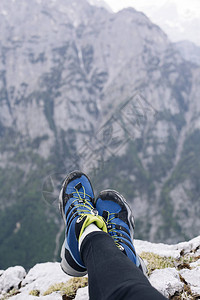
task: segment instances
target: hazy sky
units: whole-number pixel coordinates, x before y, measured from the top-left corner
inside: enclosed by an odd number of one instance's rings
[[[164,4],[169,3],[175,3],[179,12],[183,14],[187,15],[188,12],[192,12],[196,15],[200,15],[200,0],[103,0],[108,3],[111,8],[115,11],[117,11],[125,7],[132,6],[139,10],[139,9],[144,8],[149,8],[152,6],[154,6],[158,8],[163,6]]]
[[[116,12],[126,7],[131,6],[140,11],[143,11],[152,21],[160,26],[168,35],[172,41],[175,41],[187,39],[192,41],[200,45],[200,0],[104,0],[112,9],[112,10]]]

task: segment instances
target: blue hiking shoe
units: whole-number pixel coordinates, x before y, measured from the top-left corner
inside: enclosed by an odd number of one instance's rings
[[[123,196],[116,191],[112,190],[105,190],[100,193],[95,202],[95,206],[98,211],[99,215],[101,215],[105,220],[107,224],[107,230],[110,235],[114,240],[116,245],[124,254],[128,256],[131,261],[138,267],[139,267],[146,276],[147,269],[142,259],[137,255],[133,244],[134,230],[134,218],[130,207]]]
[[[59,208],[62,216],[66,224],[66,234],[64,243],[61,252],[61,267],[66,274],[77,277],[84,276],[87,272],[86,268],[80,256],[79,247],[79,240],[83,232],[86,227],[93,223],[99,228],[104,231],[107,232],[106,224],[103,218],[99,216],[97,210],[93,207],[94,199],[94,195],[92,186],[90,181],[88,177],[83,173],[79,171],[75,171],[70,173],[64,181],[59,197]]]

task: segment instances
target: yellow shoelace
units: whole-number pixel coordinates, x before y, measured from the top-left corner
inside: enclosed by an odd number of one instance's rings
[[[84,213],[85,211],[86,213],[92,211],[94,208],[91,204],[86,197],[91,198],[91,196],[87,194],[86,194],[84,186],[82,186],[83,190],[83,192],[79,192],[78,189],[74,189],[77,191],[73,192],[72,191],[73,197],[76,199],[70,204],[74,204],[74,208],[75,207],[78,209],[80,206],[81,208],[82,209],[77,211],[80,211]],[[79,201],[80,199],[81,203],[74,203],[77,202],[78,199]],[[73,195],[76,194],[78,195],[78,197]],[[83,210],[83,205],[86,208],[84,209]],[[83,197],[83,198],[81,197],[82,195]]]

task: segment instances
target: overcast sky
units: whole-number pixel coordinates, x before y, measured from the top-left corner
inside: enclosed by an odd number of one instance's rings
[[[186,39],[190,40],[194,42],[200,46],[200,0],[103,0],[116,12],[124,8],[131,6],[138,10],[143,11],[153,22],[158,24],[169,36],[172,41],[182,40]]]
[[[192,12],[196,15],[200,15],[200,0],[103,0],[108,3],[111,8],[115,11],[117,11],[125,7],[132,6],[139,10],[139,9],[143,8],[143,9],[147,8],[148,9],[152,6],[159,8],[160,7],[167,3],[175,3],[178,9],[179,13],[188,15],[187,14],[188,12]]]

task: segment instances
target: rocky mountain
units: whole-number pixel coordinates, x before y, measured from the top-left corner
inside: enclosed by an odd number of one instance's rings
[[[165,296],[170,299],[199,299],[200,295],[200,236],[190,241],[174,245],[158,244],[154,244],[149,242],[137,240],[135,242],[137,252],[144,258],[148,268],[148,277],[152,285],[157,289]],[[23,267],[19,266],[11,267],[4,271],[0,271],[0,299],[6,299],[19,300],[35,299],[58,300],[65,299],[88,300],[88,286],[87,277],[77,278],[71,277],[65,274],[61,269],[59,263],[55,262],[49,262],[47,263],[37,264],[26,273]]]
[[[176,48],[180,51],[181,55],[187,60],[199,65],[200,65],[200,47],[193,43],[189,41],[179,41],[181,42],[174,43]]]
[[[103,0],[88,0],[89,4],[99,7],[103,7],[104,8],[110,12],[112,13],[113,12],[110,6]]]
[[[104,8],[91,5],[85,0],[48,0],[17,0],[13,1],[1,0],[0,5],[0,28],[1,32],[0,49],[0,224],[0,268],[4,269],[9,266],[19,264],[29,268],[39,262],[50,261],[58,258],[60,245],[63,238],[63,227],[55,201],[64,175],[73,169],[79,168],[90,174],[96,193],[109,187],[117,190],[125,196],[133,208],[136,222],[136,237],[153,241],[178,242],[199,235],[199,192],[200,107],[198,98],[199,92],[199,67],[184,59],[160,28],[149,20],[144,14],[132,9],[125,9],[117,13],[112,13]]]

